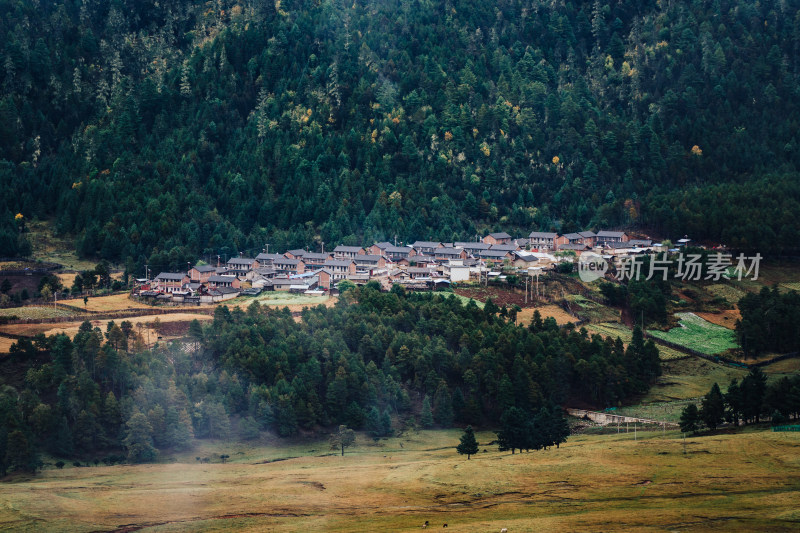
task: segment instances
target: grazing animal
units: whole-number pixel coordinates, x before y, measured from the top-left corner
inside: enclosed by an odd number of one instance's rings
[[[445,522],[442,527],[445,528],[449,527],[448,526],[447,522],[446,524]]]
[[[427,519],[422,526],[422,529],[426,529],[428,527],[429,523],[429,522]]]
[[[508,529],[506,528],[502,528],[500,531],[500,533],[508,533]]]

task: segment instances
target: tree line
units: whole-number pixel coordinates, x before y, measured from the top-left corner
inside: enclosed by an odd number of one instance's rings
[[[681,413],[680,424],[681,430],[685,432],[697,432],[702,426],[714,430],[724,422],[738,426],[739,424],[758,423],[765,417],[770,417],[774,425],[779,425],[787,420],[800,418],[800,376],[785,377],[767,384],[767,379],[759,367],[753,367],[740,383],[736,378],[731,381],[726,392],[722,392],[718,384],[714,383],[708,393],[702,398],[700,407],[693,403],[688,405]]]
[[[559,444],[564,432],[555,414],[570,397],[598,404],[615,403],[646,391],[660,372],[657,349],[638,332],[629,346],[567,326],[560,329],[552,318],[543,320],[537,314],[529,325],[518,325],[501,315],[503,309],[487,304],[484,308],[437,294],[407,294],[399,287],[385,294],[373,283],[344,292],[335,306],[304,309],[299,323],[287,309],[268,309],[255,302],[247,310],[219,307],[209,323],[192,322],[185,341],[147,348],[141,327],[110,322],[105,333],[85,322],[73,339],[61,334],[18,343],[11,360],[26,369],[21,382],[3,384],[0,400],[0,455],[3,469],[35,468],[39,450],[64,458],[124,453],[129,461],[153,461],[161,450],[188,448],[194,438],[255,438],[265,429],[284,437],[338,425],[368,432],[376,438],[389,435],[399,423],[442,428],[471,424],[493,427],[513,408],[524,414],[532,432],[531,449]]]

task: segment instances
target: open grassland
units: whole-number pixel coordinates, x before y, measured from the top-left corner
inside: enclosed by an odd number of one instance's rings
[[[654,337],[669,341],[698,351],[710,355],[717,354],[733,348],[737,348],[734,332],[724,327],[713,324],[692,313],[679,313],[675,315],[680,318],[680,326],[666,332],[657,330],[649,330],[648,333]]]
[[[15,316],[21,319],[44,319],[76,316],[77,312],[62,307],[44,306],[26,306],[22,307],[6,308],[0,310],[0,316],[9,317]]]
[[[79,258],[75,251],[75,239],[71,236],[56,236],[53,230],[53,225],[47,221],[28,221],[27,226],[29,231],[27,235],[32,245],[33,256],[38,260],[61,264],[67,269],[80,271],[91,270],[96,266],[96,262]]]
[[[572,436],[560,449],[514,455],[483,444],[495,436],[479,432],[478,441],[489,450],[468,460],[455,454],[458,431],[415,433],[375,444],[362,439],[343,457],[328,454],[326,443],[253,447],[243,450],[220,446],[218,452],[231,454],[232,462],[203,464],[193,461],[154,465],[48,469],[37,476],[0,484],[0,527],[22,531],[349,531],[417,531],[426,520],[439,531],[446,522],[450,532],[485,531],[604,531],[628,529],[643,531],[776,531],[796,529],[800,523],[797,500],[800,495],[800,433],[747,432],[688,438],[684,456],[682,440],[678,432],[638,432],[638,442],[632,434]]]

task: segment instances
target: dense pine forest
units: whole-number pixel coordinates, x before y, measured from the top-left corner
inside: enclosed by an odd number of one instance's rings
[[[524,233],[534,229],[566,231],[603,226],[636,227],[667,237],[689,233],[696,239],[723,240],[732,246],[781,252],[796,247],[793,236],[800,207],[798,131],[800,4],[797,0],[633,1],[600,2],[330,1],[319,2],[277,1],[1,0],[0,13],[0,256],[24,255],[30,248],[20,227],[33,218],[53,220],[57,233],[75,236],[79,254],[126,264],[184,265],[202,255],[309,245],[318,242],[354,244],[388,238],[462,240],[490,228]]]
[[[339,423],[380,437],[402,427],[451,427],[455,424],[495,425],[505,413],[551,418],[568,400],[606,406],[647,391],[661,371],[657,348],[637,330],[629,346],[570,327],[559,328],[553,319],[535,316],[530,324],[516,325],[506,310],[488,302],[484,309],[451,296],[405,292],[399,287],[382,294],[375,283],[345,292],[335,306],[305,309],[299,322],[287,311],[252,305],[246,310],[219,307],[208,325],[192,324],[187,340],[146,350],[135,328],[112,322],[104,333],[86,321],[74,339],[61,335],[18,343],[4,363],[20,381],[0,388],[0,474],[9,469],[36,469],[38,452],[46,451],[63,459],[155,460],[159,449],[181,449],[191,446],[193,438],[256,438],[263,429],[285,437],[312,433]],[[564,433],[551,444],[563,441]]]

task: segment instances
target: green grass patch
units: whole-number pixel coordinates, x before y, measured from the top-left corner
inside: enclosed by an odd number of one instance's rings
[[[257,301],[263,305],[274,306],[297,305],[302,305],[315,306],[324,303],[330,299],[327,295],[319,296],[314,295],[296,294],[285,292],[267,292],[254,297],[240,297],[233,301],[235,303],[241,303],[248,304],[253,301]]]
[[[739,347],[735,340],[735,333],[731,330],[711,323],[692,313],[679,313],[675,315],[680,319],[680,326],[666,332],[657,330],[649,330],[648,332],[651,336],[687,347],[708,355],[718,354],[730,349]]]
[[[454,296],[458,299],[465,305],[472,301],[480,308],[483,309],[485,304],[482,302],[465,296],[453,293],[452,294],[452,296]],[[451,294],[448,294],[449,297]]]
[[[51,306],[27,306],[25,307],[5,308],[0,310],[0,316],[16,316],[22,319],[44,319],[76,316],[77,313],[68,309],[59,307],[55,308]]]
[[[584,327],[591,333],[597,333],[614,338],[619,337],[626,345],[630,342],[632,335],[632,330],[626,326],[620,323],[611,322],[607,323],[591,324]],[[664,361],[675,360],[691,356],[673,348],[657,345],[659,352],[660,359]]]

